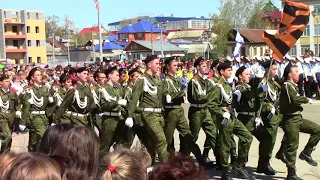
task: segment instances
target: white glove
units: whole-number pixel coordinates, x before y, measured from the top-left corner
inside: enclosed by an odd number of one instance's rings
[[[22,116],[22,115],[21,111],[16,111],[15,115],[19,118],[23,117]]]
[[[55,126],[57,124],[53,123],[49,126]]]
[[[230,119],[230,115],[231,116],[229,112],[225,112],[223,115],[223,118]]]
[[[133,119],[131,118],[127,118],[125,122],[125,125],[131,128],[132,128],[134,123],[133,124]]]
[[[308,103],[311,104],[313,103],[313,101],[310,97]]]
[[[33,99],[28,99],[28,102],[31,104],[33,104]]]
[[[263,84],[262,87],[262,88],[265,93],[268,89],[268,85],[267,84]]]
[[[236,96],[237,94],[237,102],[240,102],[242,95],[242,93],[238,90],[237,89],[234,93]]]
[[[24,131],[26,128],[26,126],[20,124],[19,126],[20,130]]]
[[[170,95],[166,95],[166,101],[167,103],[171,103],[172,101],[172,99]]]
[[[119,101],[118,99],[118,104],[124,106],[126,106],[127,102],[128,101],[124,99],[120,99]]]
[[[260,117],[256,117],[255,119],[255,123],[256,127],[259,127],[260,125],[264,126],[264,124],[261,118]]]
[[[53,102],[53,97],[50,96],[48,99],[50,104],[51,103]]]
[[[272,114],[275,114],[275,108],[272,108],[271,111]]]

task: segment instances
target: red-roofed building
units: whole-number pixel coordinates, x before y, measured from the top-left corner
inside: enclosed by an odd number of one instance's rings
[[[278,28],[280,24],[281,18],[281,13],[283,12],[279,11],[276,11],[272,12],[265,12],[265,15],[262,17],[269,21],[272,25],[270,28]]]
[[[87,34],[91,34],[92,32],[95,33],[99,33],[99,27],[97,26],[93,27],[91,27],[83,28],[80,32],[82,35]],[[107,31],[102,25],[102,33],[107,33]]]

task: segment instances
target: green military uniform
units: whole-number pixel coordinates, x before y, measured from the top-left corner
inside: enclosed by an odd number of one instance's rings
[[[212,85],[208,78],[202,77],[199,75],[195,75],[188,85],[188,99],[190,106],[188,114],[189,122],[190,129],[196,143],[201,128],[203,129],[206,135],[207,140],[209,143],[211,148],[215,150],[217,132],[216,130],[216,126],[214,122],[211,118],[211,115],[209,111],[208,104],[210,97],[209,96],[210,88],[212,88]]]
[[[29,144],[28,148],[30,152],[37,151],[39,150],[40,145],[42,137],[47,128],[49,124],[48,119],[46,113],[47,108],[51,102],[52,103],[53,103],[53,99],[50,95],[48,88],[44,86],[40,86],[38,87],[34,86],[26,90],[23,102],[22,124],[27,124],[27,126],[30,130],[29,135]]]
[[[234,115],[232,104],[232,88],[223,77],[220,77],[217,87],[214,91],[215,97],[218,97],[213,101],[215,102],[214,107],[214,112],[217,117],[217,121],[220,127],[219,128],[219,134],[218,138],[220,143],[220,151],[221,165],[223,169],[228,169],[229,163],[229,154],[232,147],[233,141],[233,134],[239,137],[239,138],[243,143],[243,145],[251,144],[253,139],[250,133],[246,128]],[[231,115],[230,119],[223,125],[220,125],[224,120],[223,115],[225,112],[229,112]],[[245,159],[245,154],[239,154],[239,160]],[[245,163],[239,161],[242,167]]]
[[[301,105],[309,102],[309,99],[307,97],[299,95],[299,89],[297,84],[288,81],[283,84],[281,88],[280,101],[280,113],[284,115],[282,120],[285,140],[285,145],[286,149],[285,152],[285,156],[287,161],[286,164],[289,169],[295,169],[296,159],[296,155],[299,144],[299,132],[307,133],[311,135],[307,143],[303,152],[309,156],[311,156],[311,153],[318,143],[320,139],[320,126],[312,121],[307,120],[302,117],[301,113],[303,109]]]
[[[100,112],[99,113],[100,103],[100,99],[101,97],[100,92],[99,90],[104,87],[102,87],[98,84],[94,84],[91,88],[91,92],[93,96],[93,100],[96,106],[94,107],[97,107],[93,110],[93,114],[99,114]],[[95,116],[94,118],[93,116],[93,124],[98,130],[100,134],[101,131],[101,125],[102,121],[100,117]]]
[[[100,151],[101,157],[109,152],[111,146],[116,142],[121,144],[120,139],[121,141],[121,136],[123,136],[123,132],[121,132],[121,127],[120,129],[119,122],[124,120],[123,119],[121,112],[123,108],[118,104],[118,100],[122,99],[123,97],[123,93],[122,89],[123,88],[118,85],[114,85],[112,86],[106,83],[105,88],[100,88],[100,107],[99,111],[102,115],[101,122],[100,141],[101,143],[100,147]]]
[[[93,102],[93,98],[90,87],[89,86],[85,84],[85,85],[78,82],[76,86],[78,87],[76,88],[70,89],[65,96],[60,106],[57,111],[55,119],[56,119],[56,122],[64,123],[69,124],[73,124],[81,126],[86,126],[92,128],[91,115],[90,113],[92,109],[95,105]]]
[[[11,141],[12,141],[11,137],[12,131],[12,127],[16,112],[20,112],[21,114],[21,108],[19,99],[17,94],[10,90],[6,92],[2,89],[0,91],[0,100],[1,98],[0,107],[0,131],[1,147],[1,152],[2,152],[8,149],[11,145]]]
[[[163,81],[157,76],[153,76],[146,73],[144,77],[137,79],[133,88],[132,93],[132,99],[128,106],[128,118],[133,117],[136,110],[138,101],[140,100],[139,107],[142,108],[142,120],[147,130],[149,136],[151,136],[153,142],[154,148],[158,154],[160,162],[164,162],[168,159],[167,144],[166,138],[164,132],[164,128],[165,124],[162,112],[163,108],[163,104],[162,100],[165,89]]]
[[[272,156],[272,152],[274,147],[277,135],[277,131],[282,118],[282,116],[279,112],[278,106],[279,100],[280,85],[270,77],[268,81],[265,80],[267,79],[265,78],[259,83],[259,88],[261,88],[263,84],[267,82],[268,88],[267,92],[261,91],[260,92],[258,96],[259,100],[259,102],[262,103],[261,113],[261,118],[264,124],[264,126],[260,128],[260,133],[264,134],[263,137],[264,141],[260,141],[260,159],[258,160],[265,161],[269,161],[269,160]],[[274,107],[275,111],[275,114],[270,113]]]

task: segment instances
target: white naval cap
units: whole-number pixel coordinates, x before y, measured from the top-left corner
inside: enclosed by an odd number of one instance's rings
[[[232,58],[229,56],[228,56],[225,58],[229,61],[232,61]]]
[[[305,58],[304,61],[306,63],[310,63],[311,58],[309,57],[307,58]]]
[[[287,54],[283,57],[289,60],[291,60],[291,56],[288,54]]]
[[[240,63],[240,57],[236,57],[235,60]]]

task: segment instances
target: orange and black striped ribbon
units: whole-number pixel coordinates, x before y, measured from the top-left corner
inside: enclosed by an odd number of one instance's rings
[[[270,34],[265,30],[262,31],[262,38],[266,43],[273,51],[273,57],[278,60],[282,60],[286,53],[288,53],[290,49],[294,46],[296,42],[304,32],[309,21],[310,10],[308,5],[301,3],[294,2],[287,0],[284,7],[283,11],[280,25],[275,35]]]

